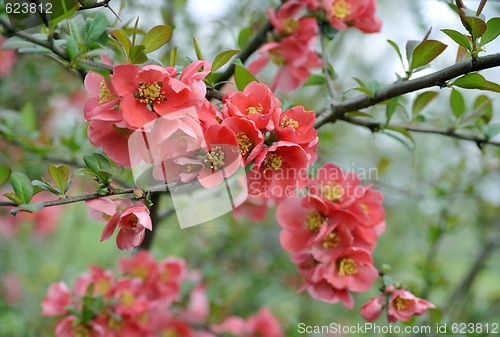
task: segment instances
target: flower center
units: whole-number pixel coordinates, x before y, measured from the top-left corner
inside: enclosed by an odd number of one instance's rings
[[[121,135],[128,139],[130,136],[134,131],[126,128],[120,128],[113,124],[113,128]]]
[[[394,302],[396,306],[397,310],[405,310],[408,306],[408,300],[406,299],[400,298],[402,297],[397,296]]]
[[[109,221],[111,218],[111,216],[105,213],[102,214],[103,219],[106,219],[104,220]]]
[[[248,135],[242,132],[241,132],[237,134],[237,136],[238,146],[241,153],[244,156],[248,155],[252,150],[254,147],[255,142],[252,142],[248,136]]]
[[[102,80],[100,84],[100,89],[99,100],[100,98],[99,104],[101,104],[109,102],[116,98],[111,92],[107,86],[105,80]]]
[[[95,283],[95,291],[96,293],[104,295],[108,293],[111,288],[110,282],[106,279],[101,279]]]
[[[313,232],[316,233],[320,229],[322,224],[329,219],[320,213],[321,212],[315,211],[313,211],[307,216],[306,221],[307,225],[305,227],[309,229]]]
[[[135,299],[134,295],[129,291],[127,290],[123,292],[123,293],[120,297],[120,299],[124,306],[129,307],[131,307]]]
[[[299,22],[292,18],[287,18],[289,19],[285,19],[283,23],[285,33],[290,34],[291,34],[296,30],[299,28]]]
[[[263,163],[265,167],[270,168],[276,170],[280,168],[282,164],[282,160],[280,156],[277,154],[273,152],[269,152],[266,156]]]
[[[282,121],[280,125],[281,128],[284,129],[290,126],[292,126],[295,131],[299,126],[298,120],[297,122],[296,120],[286,117],[288,116],[284,116]]]
[[[185,173],[189,173],[193,171],[195,169],[195,165],[191,164],[185,164],[180,167],[181,171]]]
[[[108,322],[108,327],[112,330],[116,331],[120,331],[122,328],[124,323],[122,322],[124,321],[119,321],[116,319],[112,317],[111,316]]]
[[[335,230],[334,230],[323,239],[323,247],[327,248],[329,247],[333,247],[335,248],[339,246],[341,241],[340,236],[339,236],[337,231]]]
[[[334,17],[339,18],[337,19],[343,20],[348,16],[351,14],[351,4],[348,3],[344,0],[338,0],[334,5],[334,10],[335,12]]]
[[[168,329],[164,331],[163,331],[161,335],[161,337],[180,337],[179,335],[175,329]]]
[[[224,160],[225,158],[225,154],[220,146],[217,146],[213,148],[206,154],[210,163],[210,167],[213,169],[219,169],[223,168],[225,164]]]
[[[75,337],[90,337],[91,335],[91,334],[88,328],[81,324],[77,325],[72,328],[72,332]]]
[[[131,274],[132,277],[139,278],[145,281],[148,275],[149,274],[147,269],[146,268],[141,266],[134,269]]]
[[[324,198],[331,202],[339,202],[343,195],[344,195],[344,191],[342,187],[338,184],[334,184],[330,183],[328,185],[323,187],[322,190],[322,194]]]
[[[338,274],[339,276],[352,275],[356,274],[358,271],[357,265],[355,261],[353,259],[344,257],[338,260],[337,259]]]
[[[258,106],[253,107],[249,107],[248,106],[247,111],[250,115],[258,113],[262,113],[263,109],[261,102],[260,104],[259,102]]]
[[[271,57],[271,61],[278,67],[284,64],[285,63],[285,59],[283,55],[281,50],[277,48],[276,48],[269,51]]]
[[[137,216],[134,214],[130,214],[126,219],[129,224],[131,228],[135,228],[137,226],[138,220]]]
[[[164,93],[161,91],[161,87],[157,82],[149,84],[147,83],[140,84],[138,94],[138,98],[141,103],[148,104],[158,104],[165,99]]]

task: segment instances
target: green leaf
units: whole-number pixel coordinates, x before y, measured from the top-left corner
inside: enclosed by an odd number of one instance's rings
[[[4,196],[18,205],[23,203],[23,202],[15,193],[8,192],[3,194],[3,196]]]
[[[6,182],[7,182],[9,178],[11,173],[11,169],[5,166],[0,166],[0,186],[1,186]]]
[[[173,47],[173,48],[170,55],[170,65],[171,67],[175,67],[176,62],[177,48],[178,47]]]
[[[485,129],[485,134],[488,139],[500,134],[500,123],[494,123],[496,124],[491,124],[486,126]]]
[[[482,75],[475,73],[472,73],[465,75],[457,79],[452,83],[451,84],[452,86],[456,86],[467,89],[476,89],[483,88],[488,86],[487,82]]]
[[[68,35],[66,45],[66,50],[68,58],[68,59],[72,61],[73,60],[79,55],[80,51],[80,50],[77,43],[73,37]]]
[[[235,83],[239,91],[243,91],[246,86],[250,83],[254,81],[258,82],[251,72],[241,65],[235,63],[235,69],[234,73]]]
[[[37,128],[37,118],[36,113],[34,109],[34,107],[31,101],[27,101],[23,106],[21,109],[21,122],[24,128],[29,131],[35,131]]]
[[[476,118],[476,122],[482,122],[486,124],[490,122],[492,117],[493,111],[492,103],[490,98],[484,95],[479,95],[481,96],[478,96],[473,106],[473,110],[478,110],[478,115]]]
[[[82,15],[78,14],[79,15],[72,17],[70,21],[69,19],[70,34],[74,39],[77,43],[81,43],[83,44],[85,43],[86,23]]]
[[[481,46],[486,44],[494,40],[500,33],[500,18],[491,18],[487,23],[487,28],[483,35],[482,35],[480,44]]]
[[[87,28],[87,36],[85,44],[88,46],[95,42],[99,39],[101,35],[105,33],[105,30],[108,24],[107,20],[104,14],[98,12],[94,18],[95,19],[89,19],[90,23]]]
[[[63,192],[68,180],[69,174],[69,170],[67,166],[63,165],[51,165],[49,168],[49,173],[56,185],[59,189],[59,191]]]
[[[391,40],[387,40],[387,41],[394,49],[397,53],[400,59],[403,66],[404,68],[404,64],[402,55],[400,50],[396,43]]]
[[[238,45],[240,49],[243,49],[247,44],[249,42],[252,35],[252,29],[248,27],[241,30],[238,37]]]
[[[136,45],[131,48],[131,49],[129,57],[132,64],[140,64],[144,63],[148,61],[148,57],[146,55],[144,51],[145,50],[145,46],[141,45]]]
[[[141,44],[145,46],[144,53],[149,53],[158,49],[167,43],[170,39],[172,35],[172,30],[169,26],[165,25],[160,25],[152,28],[144,37]]]
[[[303,85],[304,87],[318,85],[322,85],[326,83],[326,78],[325,80],[324,76],[318,75],[310,75],[304,83]]]
[[[110,166],[109,162],[103,155],[96,153],[93,154],[88,156],[84,156],[84,161],[88,168],[93,171],[97,174],[99,171],[104,170],[110,168]]]
[[[36,46],[35,44],[22,39],[17,37],[13,37],[4,41],[2,45],[2,49],[4,50],[8,50],[24,48],[28,48]]]
[[[464,114],[465,112],[465,102],[463,96],[458,90],[454,89],[453,88],[451,94],[450,98],[450,102],[452,110],[456,118],[458,118]]]
[[[366,113],[359,111],[353,111],[345,114],[346,116],[353,117],[364,117],[368,118],[373,119],[374,117]]]
[[[470,43],[466,36],[459,32],[454,30],[448,29],[442,29],[443,32],[451,38],[458,44],[468,50],[472,50],[471,44]]]
[[[441,42],[434,40],[425,40],[418,45],[412,53],[412,57],[410,69],[415,69],[421,66],[428,64],[444,51],[448,47]]]
[[[198,42],[196,38],[194,36],[193,38],[193,42],[195,50],[198,60],[204,60],[204,58],[202,53]]]
[[[483,88],[479,88],[482,90],[486,90],[496,92],[500,92],[500,85],[496,83],[490,81],[486,81],[487,85],[487,86]]]
[[[85,175],[90,176],[96,176],[97,173],[91,169],[87,168],[80,168],[74,172],[72,176],[81,176]]]
[[[44,208],[44,203],[42,202],[37,202],[39,203],[23,204],[19,205],[22,209],[30,213],[38,212]]]
[[[413,103],[412,110],[412,119],[416,119],[415,118],[432,100],[437,97],[438,93],[439,92],[433,91],[425,91],[427,92],[420,93],[416,98]]]
[[[127,36],[124,31],[120,29],[116,29],[111,32],[110,35],[114,38],[121,44],[124,49],[125,53],[126,51],[126,56],[130,54],[131,47],[132,47],[130,39]]]
[[[405,47],[406,51],[406,55],[409,66],[410,65],[412,61],[412,56],[415,49],[421,42],[422,41],[412,40],[408,40]]]
[[[240,50],[228,50],[218,54],[215,58],[212,64],[212,73],[213,73],[219,69],[227,63],[232,57],[240,52]]]
[[[46,182],[44,181],[37,180],[33,180],[32,183],[32,184],[35,188],[39,188],[41,189],[57,195],[59,195],[62,193]]]
[[[11,183],[15,193],[19,197],[23,204],[28,204],[33,196],[34,192],[33,186],[30,179],[22,173],[15,172],[11,174]]]
[[[477,17],[473,16],[469,16],[465,15],[462,9],[459,11],[461,12],[460,16],[462,20],[463,25],[472,36],[474,40],[480,38],[485,32],[487,28],[487,24],[481,19]]]

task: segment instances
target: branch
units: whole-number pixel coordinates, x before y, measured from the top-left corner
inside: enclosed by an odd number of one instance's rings
[[[85,5],[85,2],[83,1],[79,1],[80,5],[79,9],[77,10],[85,10],[97,8],[102,7],[109,7],[109,4],[111,0],[104,0],[102,1],[96,2],[95,4],[91,5]]]
[[[48,207],[61,205],[68,204],[96,199],[103,197],[107,197],[117,195],[130,194],[134,192],[134,188],[126,188],[114,190],[104,196],[94,193],[64,198],[56,200],[51,201],[43,202],[43,207]],[[163,184],[152,186],[145,188],[146,193],[163,192],[168,191],[185,184],[173,183],[171,184]],[[13,202],[9,201],[0,201],[0,207],[15,207],[20,206]]]
[[[446,81],[468,73],[500,66],[500,53],[493,54],[477,58],[476,60],[470,59],[425,76],[411,80],[397,82],[379,90],[372,97],[365,95],[337,103],[332,102],[321,109],[318,113],[318,118],[314,127],[318,128],[327,123],[334,123],[343,117],[345,113],[369,107],[384,101],[407,93],[434,86],[443,86]]]
[[[374,132],[388,128],[399,128],[414,132],[435,134],[442,135],[464,140],[476,142],[480,146],[488,144],[500,146],[500,141],[492,141],[487,138],[455,132],[457,131],[452,128],[448,128],[448,129],[431,126],[406,124],[399,124],[395,123],[387,125],[381,122],[368,120],[357,117],[342,116],[338,119],[353,124],[365,127]]]
[[[333,82],[332,78],[330,75],[329,63],[328,56],[325,43],[325,38],[323,32],[323,28],[322,30],[320,26],[319,32],[321,33],[319,35],[321,51],[322,63],[323,72],[326,79],[326,81],[327,87],[331,96],[332,101],[336,101],[337,97],[334,83]]]

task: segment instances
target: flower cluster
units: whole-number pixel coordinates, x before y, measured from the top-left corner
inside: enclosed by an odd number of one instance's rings
[[[324,25],[327,21],[335,30],[344,30],[352,26],[366,33],[374,33],[380,31],[382,23],[380,19],[374,16],[376,9],[376,0],[291,0],[286,2],[276,11],[269,9],[269,18],[273,28],[272,41],[262,46],[259,52],[260,56],[249,65],[249,70],[255,74],[260,72],[270,60],[280,68],[271,86],[273,91],[278,87],[285,91],[291,91],[297,89],[309,77],[311,69],[320,68],[322,64],[321,59],[314,50],[314,45],[317,39],[319,30],[318,20]]]
[[[188,271],[184,260],[174,257],[167,257],[158,263],[152,255],[145,251],[140,251],[133,257],[125,257],[119,261],[118,270],[122,276],[117,277],[109,270],[105,270],[97,266],[90,266],[90,273],[84,273],[78,279],[71,290],[62,282],[55,283],[50,286],[42,305],[42,315],[47,316],[56,316],[61,318],[55,326],[55,336],[62,337],[90,336],[94,337],[133,336],[153,337],[158,336],[185,337],[214,337],[216,333],[229,332],[237,336],[283,337],[280,325],[268,309],[264,308],[246,321],[239,317],[230,317],[221,324],[213,326],[206,324],[209,314],[209,305],[205,290],[206,286],[202,281],[198,271]],[[181,291],[190,284],[194,284],[184,297]]]
[[[392,323],[399,321],[409,321],[413,315],[421,315],[425,313],[428,308],[435,308],[435,305],[423,299],[418,298],[411,292],[405,288],[396,289],[394,285],[390,285],[385,288],[383,293],[367,302],[361,309],[361,316],[368,321],[371,322],[377,319],[381,314],[383,309],[387,307],[387,320]]]
[[[223,97],[221,106],[213,104],[205,98],[206,88],[203,79],[210,71],[210,64],[205,61],[196,61],[185,68],[180,77],[176,79],[176,68],[163,68],[152,65],[141,68],[131,64],[115,66],[109,81],[99,74],[91,72],[86,77],[85,84],[91,96],[84,109],[86,119],[90,121],[88,136],[92,144],[99,147],[117,164],[132,168],[141,163],[154,165],[153,174],[154,179],[165,182],[176,182],[188,183],[196,179],[205,188],[213,188],[235,173],[238,168],[253,164],[246,177],[250,193],[282,193],[286,190],[292,190],[303,185],[298,172],[306,169],[317,157],[318,136],[314,127],[315,113],[298,106],[282,112],[280,102],[266,85],[255,82],[249,83],[242,92],[228,93]]]
[[[308,189],[310,194],[301,198],[288,198],[278,204],[277,211],[277,220],[281,227],[280,241],[285,250],[293,254],[291,258],[298,270],[305,277],[306,285],[301,289],[308,291],[312,297],[329,303],[342,302],[346,308],[353,309],[354,301],[350,292],[366,292],[379,275],[374,267],[371,255],[375,248],[378,238],[385,229],[385,213],[382,203],[382,196],[380,192],[371,190],[371,185],[362,187],[356,174],[352,172],[345,173],[339,168],[329,163],[318,170],[318,175],[310,180]]]
[[[107,223],[103,231],[101,238],[101,242],[110,238],[118,226],[120,229],[116,239],[117,247],[122,250],[130,250],[136,248],[143,242],[146,229],[152,231],[152,222],[147,208],[144,201],[140,200],[132,204],[131,200],[127,198],[117,198],[113,199],[103,198],[91,200],[85,201],[89,209],[89,213],[92,218],[99,222]]]

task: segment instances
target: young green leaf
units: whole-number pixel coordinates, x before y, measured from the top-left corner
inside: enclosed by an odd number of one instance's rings
[[[310,75],[304,83],[303,86],[305,87],[307,86],[322,85],[326,83],[326,78],[325,80],[324,76],[318,75]]]
[[[104,14],[100,13],[97,13],[94,19],[90,19],[86,22],[89,22],[90,20],[90,24],[87,24],[87,36],[85,44],[88,46],[97,41],[101,36],[101,35],[105,33],[105,30],[108,24],[107,20]]]
[[[66,45],[66,50],[68,58],[72,61],[73,60],[80,54],[80,50],[77,43],[73,37],[72,36],[68,36],[67,38]]]
[[[41,189],[47,191],[56,195],[60,195],[62,193],[48,183],[44,181],[37,180],[33,180],[32,183],[35,189]]]
[[[6,182],[7,182],[10,176],[11,172],[10,168],[4,166],[0,166],[0,186],[1,186]]]
[[[480,38],[485,32],[487,28],[487,24],[481,19],[479,17],[463,15],[461,13],[462,24],[463,22],[464,26],[467,30],[472,36],[474,40]],[[459,10],[462,12],[463,14],[463,10]]]
[[[59,189],[59,191],[63,192],[68,180],[69,176],[69,170],[67,166],[63,165],[51,165],[49,168],[49,173],[56,185]]]
[[[412,119],[416,119],[415,118],[432,100],[437,97],[438,93],[439,92],[433,91],[429,91],[421,93],[417,96],[413,103],[412,110]]]
[[[449,29],[442,29],[443,32],[451,38],[458,44],[468,50],[472,50],[472,47],[469,41],[466,36],[457,31]]]
[[[70,21],[69,19],[70,34],[74,39],[77,43],[85,43],[86,25],[86,24],[85,20],[81,14],[77,14],[79,15],[72,17]]]
[[[22,202],[24,204],[28,204],[33,196],[34,192],[33,186],[30,179],[22,173],[15,172],[11,174],[11,184],[16,194]]]
[[[434,40],[425,40],[418,45],[413,52],[412,57],[410,69],[414,70],[415,69],[429,63],[433,60],[445,50],[448,46],[441,42]]]
[[[450,97],[450,102],[452,110],[456,118],[458,118],[464,114],[465,110],[465,102],[463,96],[458,90],[454,89],[453,88]]]
[[[241,65],[239,65],[235,63],[235,69],[234,73],[235,83],[239,91],[243,91],[246,86],[250,83],[254,81],[258,82],[251,72]]]
[[[252,29],[248,27],[241,30],[238,37],[238,45],[240,49],[243,49],[247,44],[249,42],[252,35]]]
[[[387,41],[394,49],[397,53],[404,68],[404,64],[402,55],[400,50],[396,43],[391,40],[387,40]]]
[[[145,50],[145,46],[141,45],[136,45],[131,48],[131,49],[129,57],[132,64],[141,64],[148,61],[148,57],[146,55],[144,51]]]
[[[412,55],[417,45],[419,45],[421,42],[422,41],[412,40],[407,41],[407,42],[405,47],[408,64],[411,64],[412,59]]]
[[[491,102],[492,100],[488,97],[484,95],[480,95],[480,97],[479,95],[474,103],[473,108],[473,109],[478,111],[478,115],[476,118],[476,122],[483,122],[487,125],[491,120],[493,112],[492,104]]]
[[[127,57],[130,52],[132,46],[130,40],[127,36],[124,31],[120,29],[116,29],[111,32],[110,35],[114,38],[121,44],[124,49],[126,53],[125,57],[126,55]]]
[[[158,49],[167,43],[170,39],[172,35],[172,29],[168,26],[164,25],[160,25],[152,28],[144,37],[141,44],[145,46],[144,53],[148,54],[149,53]]]
[[[496,124],[491,124],[486,126],[485,129],[485,134],[488,139],[500,134],[500,123],[494,123]]]
[[[452,83],[451,84],[452,86],[456,86],[467,89],[478,89],[483,88],[488,86],[487,82],[483,76],[479,74],[475,73],[471,73],[466,75],[465,75],[457,79]]]
[[[500,18],[491,18],[487,23],[487,28],[481,38],[480,45],[482,46],[494,40],[500,33]]]
[[[212,73],[214,73],[228,62],[232,57],[240,52],[240,50],[228,50],[218,54],[215,58],[212,64]]]
[[[204,58],[202,53],[198,42],[196,38],[194,36],[193,38],[193,42],[195,50],[198,60],[204,60]]]
[[[177,48],[178,47],[173,47],[173,48],[170,54],[170,67],[175,67],[176,62]]]
[[[21,109],[21,122],[24,128],[29,131],[35,131],[37,128],[37,121],[38,119],[33,105],[31,101],[27,101],[23,106]]]

